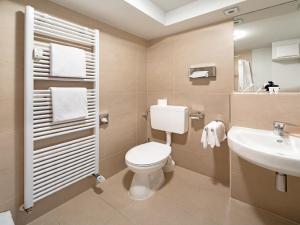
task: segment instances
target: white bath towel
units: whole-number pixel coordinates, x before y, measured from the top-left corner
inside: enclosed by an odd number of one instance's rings
[[[7,212],[1,212],[0,215],[0,224],[3,225],[14,225],[14,222],[10,211],[5,211]]]
[[[208,77],[209,73],[208,71],[195,71],[191,73],[189,77],[191,78],[195,78]]]
[[[50,46],[50,74],[51,76],[62,77],[86,78],[86,64],[85,51],[81,49],[62,45],[55,44],[51,43]]]
[[[203,148],[207,148],[208,143],[207,138],[208,140],[208,129],[205,127],[203,130],[201,140],[202,145],[203,143]]]
[[[80,119],[85,117],[88,115],[87,104],[87,89],[85,88],[67,88],[51,87],[52,103],[53,118],[53,122],[62,122],[68,120]]]

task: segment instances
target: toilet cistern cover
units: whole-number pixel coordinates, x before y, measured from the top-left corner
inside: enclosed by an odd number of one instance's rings
[[[126,161],[132,164],[137,165],[148,165],[158,163],[165,159],[170,155],[171,151],[171,147],[165,144],[163,144],[155,142],[151,142],[143,144],[137,146],[133,148],[128,151],[125,157]]]

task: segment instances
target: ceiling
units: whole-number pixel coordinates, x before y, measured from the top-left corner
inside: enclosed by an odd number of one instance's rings
[[[83,1],[73,0],[50,0],[56,3],[63,6],[95,19],[106,23],[147,40],[150,40],[196,28],[201,27],[231,19],[235,16],[290,1],[291,0],[203,0],[117,0],[87,0]],[[224,15],[223,10],[234,7],[239,6],[239,13],[229,16]]]
[[[159,7],[165,12],[167,12],[175,9],[192,2],[196,0],[152,0],[153,3]]]
[[[235,41],[235,52],[238,53],[247,50],[260,48],[267,47],[271,47],[272,42],[298,38],[300,40],[300,12],[297,3],[293,2],[292,3],[283,5],[269,9],[264,10],[261,12],[253,13],[240,17],[243,19],[243,23],[240,25],[236,25],[234,29],[235,33],[243,35]]]

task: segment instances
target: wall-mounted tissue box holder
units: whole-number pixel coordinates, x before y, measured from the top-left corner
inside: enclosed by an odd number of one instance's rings
[[[201,78],[216,77],[216,68],[215,64],[200,64],[196,65],[191,65],[189,68],[189,72],[188,74],[189,78],[193,79],[196,78]]]

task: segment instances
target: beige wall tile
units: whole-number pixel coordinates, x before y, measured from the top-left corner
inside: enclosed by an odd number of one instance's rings
[[[174,103],[177,105],[183,105],[188,106],[191,111],[202,111],[205,115],[205,119],[198,121],[193,121],[190,127],[193,128],[193,125],[195,125],[195,129],[197,129],[197,124],[201,123],[206,124],[213,120],[217,120],[216,119],[224,121],[228,128],[229,122],[229,108],[230,110],[229,99],[230,98],[229,94],[213,94],[209,93],[205,94],[194,91],[190,91],[186,90],[185,92],[174,92]]]
[[[104,158],[108,156],[116,154],[116,153],[128,150],[137,144],[137,113],[128,113],[126,114],[121,114],[117,116],[110,116],[110,121],[109,125],[105,128],[101,128],[100,137],[100,142],[102,142],[102,149],[100,149],[100,158]]]
[[[142,144],[147,142],[147,121],[145,117],[144,116],[140,116],[139,118],[138,116],[137,123],[137,132],[138,130],[137,137],[137,142],[138,144]]]
[[[15,198],[15,187],[16,189],[15,182],[16,176],[15,159],[15,153],[14,151],[15,147],[15,143],[14,139],[15,135],[14,132],[4,132],[0,133],[0,141],[1,145],[0,150],[1,159],[0,168],[0,193],[4,193],[0,195],[0,202],[2,203],[8,201]]]
[[[145,92],[143,93],[139,93],[137,96],[137,110],[138,108],[137,115],[137,140],[138,144],[141,144],[146,142],[147,140],[147,101],[147,93]]]
[[[129,113],[135,113],[137,110],[137,95],[136,93],[126,92],[107,92],[109,93],[105,93],[100,96],[100,111],[103,112],[109,112],[111,116],[112,115],[119,115]],[[144,104],[146,104],[146,100],[144,100]]]
[[[260,94],[235,93],[231,95],[231,123],[232,125],[263,129],[272,129],[273,125],[273,121],[282,121],[291,123],[296,124],[300,124],[300,105],[298,104],[300,96],[300,93],[282,93],[278,95]]]
[[[180,166],[214,177],[228,184],[229,180],[229,157],[227,144],[222,145],[222,150],[204,150],[200,142],[203,127],[212,120],[219,119],[224,121],[227,127],[229,126],[229,95],[233,90],[233,44],[232,35],[233,27],[231,22],[224,23],[168,37],[157,41],[150,46],[147,51],[147,68],[148,106],[156,103],[158,98],[167,98],[169,104],[188,106],[190,110],[198,110],[205,113],[205,120],[191,121],[189,132],[183,135],[173,135],[173,142],[172,147],[175,160]],[[217,78],[200,79],[190,80],[188,77],[188,69],[190,65],[205,63],[214,63],[217,68]],[[157,141],[165,142],[165,136],[164,132],[152,130],[148,120],[148,136]]]
[[[112,156],[107,157],[102,159],[100,159],[100,170],[103,171],[103,175],[107,177],[109,177],[126,168],[125,160],[125,155],[128,150],[124,150],[126,151],[120,152]]]
[[[219,92],[231,93],[233,89],[233,51],[232,30],[233,28],[231,23],[229,22],[185,33],[174,37],[176,43],[176,47],[174,51],[174,67],[173,69],[175,78],[174,87],[175,91],[194,90],[198,92],[210,92],[214,93]],[[204,63],[212,63],[216,65],[217,69],[217,77],[214,79],[198,79],[191,81],[187,78],[189,65],[202,64]]]
[[[166,73],[154,75],[151,75],[151,77],[148,77],[147,83],[148,91],[151,92],[156,92],[164,90],[165,91],[170,91],[170,93],[173,89],[173,76],[171,72],[166,72]]]
[[[216,179],[216,182],[222,183],[227,186],[229,185],[229,156],[228,152],[227,143],[226,143],[216,150],[209,150],[211,149],[204,150],[200,147],[196,149],[190,149],[187,151],[183,150],[176,144],[174,144],[173,153],[174,159],[178,166],[180,166],[194,171],[214,178]]]
[[[10,98],[0,98],[1,103],[3,106],[4,107],[0,107],[0,114],[1,126],[0,133],[6,131],[13,131],[15,128],[15,111],[14,98],[12,97],[8,97]]]
[[[146,54],[147,48],[146,48],[143,46],[137,46],[137,61],[136,65],[137,75],[137,91],[140,92],[146,92],[147,90],[147,85],[146,66]]]

